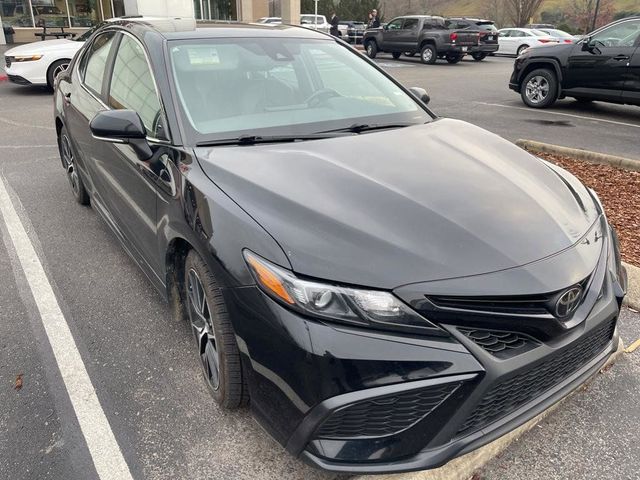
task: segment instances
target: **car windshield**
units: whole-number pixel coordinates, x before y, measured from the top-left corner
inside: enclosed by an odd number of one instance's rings
[[[333,41],[309,39],[269,38],[236,38],[169,42],[171,65],[183,118],[194,142],[200,143],[249,135],[307,135],[329,130],[346,129],[354,125],[412,124],[424,123],[432,119],[431,114],[382,73],[349,49]]]

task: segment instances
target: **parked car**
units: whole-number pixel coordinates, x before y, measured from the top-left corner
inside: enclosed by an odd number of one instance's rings
[[[515,62],[509,88],[521,94],[522,100],[527,106],[535,108],[546,108],[554,104],[558,98],[572,97],[581,102],[596,100],[614,103],[640,105],[640,71],[637,67],[640,63],[640,17],[631,17],[610,24],[595,31],[575,44],[557,44],[525,50]]]
[[[546,29],[538,29],[542,32],[550,36],[554,37],[559,43],[574,43],[580,39],[580,38],[562,30],[554,29]]]
[[[338,28],[341,34],[341,38],[346,41],[353,44],[358,44],[362,43],[363,36],[366,29],[366,23],[359,21],[340,21]]]
[[[39,41],[17,46],[6,51],[4,55],[6,71],[9,81],[21,85],[40,85],[53,87],[54,80],[58,74],[66,69],[76,52],[81,49],[85,41],[92,33],[94,28],[75,38]]]
[[[467,30],[479,31],[479,45],[470,48],[470,54],[475,61],[482,61],[489,55],[499,51],[498,36],[498,30],[493,21],[489,20],[461,17],[446,18],[445,22],[448,28],[454,30],[469,29]]]
[[[519,56],[523,51],[530,47],[552,43],[552,44],[559,43],[556,38],[538,30],[522,28],[507,28],[499,30],[499,44],[499,54],[515,55]]]
[[[329,33],[331,26],[327,21],[325,15],[302,14],[300,18],[300,25],[310,27],[326,33]]]
[[[187,31],[140,22],[106,24],[88,41],[56,83],[55,124],[63,167],[76,201],[92,206],[171,305],[175,316],[191,325],[204,378],[215,401],[228,409],[248,403],[260,423],[289,451],[326,470],[364,474],[432,468],[476,448],[522,424],[562,398],[599,370],[619,344],[616,324],[626,283],[617,241],[596,195],[569,173],[526,152],[498,136],[465,122],[437,117],[428,109],[425,90],[405,88],[385,71],[336,38],[300,27],[233,24]]]
[[[39,41],[16,46],[6,51],[4,55],[6,71],[9,81],[19,85],[26,85],[46,86],[53,88],[54,80],[58,74],[66,69],[77,51],[81,49],[85,42],[104,22],[93,27],[82,34],[73,38]],[[163,18],[151,17],[137,17],[141,18],[150,19],[160,22]],[[119,18],[113,18],[105,21],[110,22],[122,20]]]
[[[404,53],[411,55],[419,52],[421,61],[426,64],[434,64],[438,58],[442,58],[453,64],[458,63],[468,53],[479,46],[479,31],[465,30],[448,30],[444,18],[435,16],[405,16],[395,18],[382,28],[365,30],[363,41],[367,54],[371,58],[375,58],[378,52],[390,52],[395,60]]]

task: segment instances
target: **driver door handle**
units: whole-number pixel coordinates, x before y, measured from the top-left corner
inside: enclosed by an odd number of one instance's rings
[[[630,56],[624,55],[620,54],[622,55],[618,55],[614,57],[613,56],[613,60],[620,61],[629,60],[630,58]]]

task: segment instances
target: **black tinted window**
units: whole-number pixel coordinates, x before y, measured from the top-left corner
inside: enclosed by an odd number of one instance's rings
[[[403,26],[404,29],[415,29],[418,25],[418,19],[412,18],[408,19],[405,19]]]
[[[96,94],[101,95],[103,80],[108,57],[112,47],[115,36],[115,32],[106,32],[97,36],[93,41],[85,54],[81,67],[81,76],[85,85]]]

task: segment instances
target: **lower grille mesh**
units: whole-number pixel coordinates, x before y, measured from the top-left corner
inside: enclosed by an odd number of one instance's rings
[[[410,427],[428,415],[451,395],[460,386],[462,382],[455,382],[377,398],[353,404],[337,411],[322,424],[316,435],[319,438],[342,438],[373,437],[394,434]]]
[[[512,412],[561,382],[602,351],[612,338],[616,323],[614,319],[599,327],[560,354],[526,371],[504,381],[496,385],[487,392],[481,401],[459,430],[458,434],[466,433],[480,429],[500,418]]]
[[[496,357],[502,359],[506,359],[534,349],[541,344],[529,336],[516,332],[498,331],[479,329],[458,328],[458,330],[471,340],[482,348]]]

